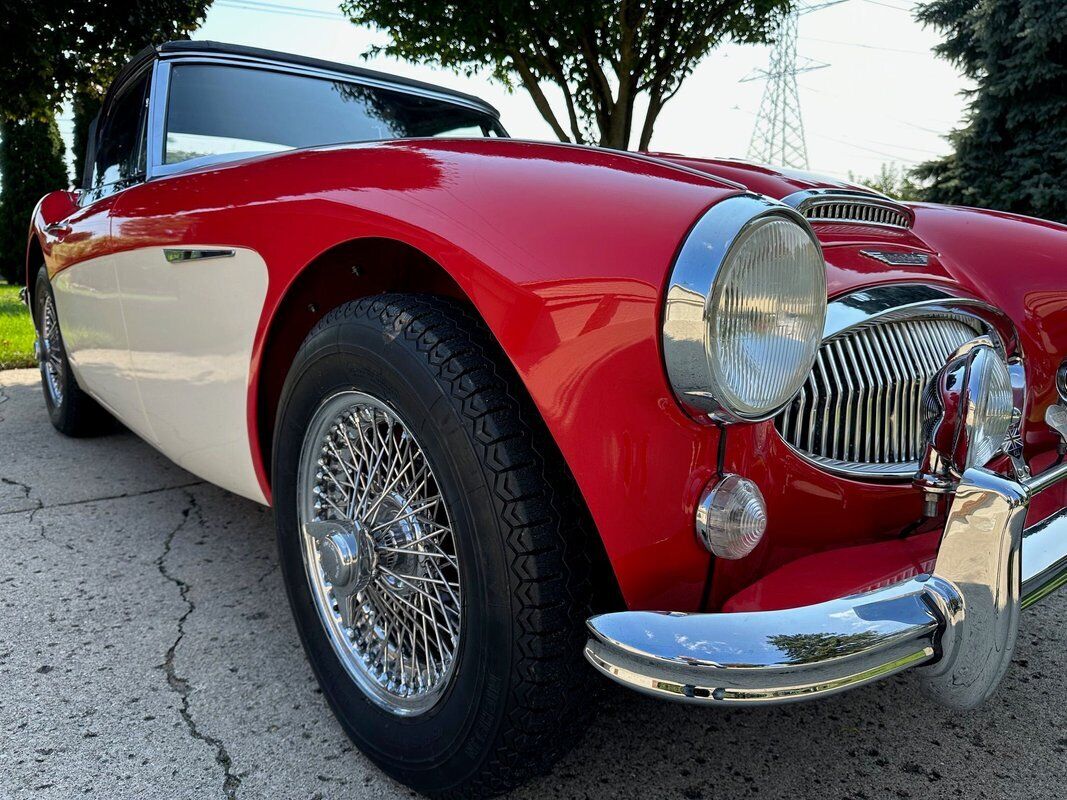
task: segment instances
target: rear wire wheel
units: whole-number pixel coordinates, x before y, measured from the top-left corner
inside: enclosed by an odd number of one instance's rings
[[[34,319],[37,327],[36,354],[38,358],[45,401],[50,420],[55,428],[67,436],[80,437],[97,435],[113,428],[114,420],[96,401],[80,388],[71,368],[62,336],[54,293],[50,284],[46,268],[41,266],[34,287]]]
[[[481,321],[457,303],[437,297],[393,294],[351,302],[332,311],[312,330],[292,363],[280,400],[273,450],[272,490],[282,569],[298,630],[327,700],[352,741],[388,774],[423,793],[460,798],[500,793],[549,768],[583,730],[596,677],[582,657],[591,602],[590,535],[594,536],[570,478],[512,368]]]

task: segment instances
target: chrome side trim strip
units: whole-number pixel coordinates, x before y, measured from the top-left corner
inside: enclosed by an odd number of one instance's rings
[[[163,251],[166,261],[173,263],[178,263],[195,260],[205,260],[209,259],[235,257],[235,249],[202,249],[180,248],[164,248]]]

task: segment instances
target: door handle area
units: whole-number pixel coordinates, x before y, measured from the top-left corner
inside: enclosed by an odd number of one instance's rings
[[[179,263],[194,260],[201,260],[217,258],[224,258],[236,256],[234,249],[208,249],[186,248],[164,248],[163,253],[167,262],[174,263]]]

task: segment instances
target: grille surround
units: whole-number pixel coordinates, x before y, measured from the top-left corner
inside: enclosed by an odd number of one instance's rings
[[[783,440],[803,458],[828,471],[858,478],[908,479],[916,472],[922,452],[922,432],[928,416],[921,399],[929,380],[942,368],[950,354],[967,342],[989,332],[980,320],[965,314],[925,309],[912,315],[891,315],[845,329],[823,340],[813,369],[799,393],[775,418],[775,426]]]
[[[823,222],[865,224],[904,229],[911,228],[911,218],[905,211],[891,203],[872,200],[868,201],[852,198],[845,200],[837,201],[822,199],[813,202],[801,209],[801,213],[812,223]]]

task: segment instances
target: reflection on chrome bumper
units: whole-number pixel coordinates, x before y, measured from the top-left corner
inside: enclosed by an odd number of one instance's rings
[[[974,708],[994,692],[1010,663],[1016,638],[1019,611],[1067,583],[1067,508],[1029,529],[1023,529],[1030,498],[1067,478],[1066,464],[1020,483],[981,469],[968,469],[952,503],[933,574],[863,594],[799,608],[776,611],[706,614],[623,612],[595,616],[587,622],[592,636],[586,648],[587,659],[600,671],[617,682],[652,695],[708,704],[779,703],[826,696],[920,665],[926,692],[942,703],[955,708]]]

